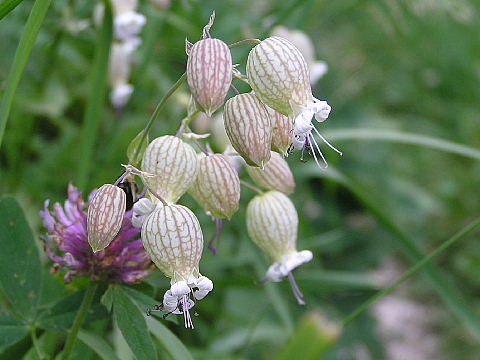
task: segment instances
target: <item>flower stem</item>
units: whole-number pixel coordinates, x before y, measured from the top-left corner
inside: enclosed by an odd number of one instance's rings
[[[380,291],[362,304],[345,318],[343,321],[343,327],[350,323],[365,311],[373,304],[386,295],[390,293],[406,280],[415,274],[419,270],[426,265],[435,257],[469,233],[480,226],[480,218],[478,218],[472,222],[458,232],[435,249],[428,255],[424,257],[395,281],[384,289]]]
[[[241,45],[248,44],[257,44],[261,43],[261,40],[257,39],[245,39],[231,44],[227,46],[231,49]]]
[[[261,195],[263,194],[263,191],[257,187],[243,180],[240,180],[240,184]]]
[[[202,112],[200,111],[202,110],[198,109],[197,110],[183,119],[179,128],[175,136],[178,137],[180,137],[188,126],[191,121],[199,114]]]
[[[186,71],[181,76],[171,88],[167,92],[160,101],[156,107],[153,113],[144,129],[145,130],[143,134],[134,156],[133,158],[136,159],[138,156],[143,144],[146,139],[151,128],[153,124],[165,106],[168,100],[175,92],[185,81],[187,77]]]
[[[77,338],[78,333],[89,310],[93,300],[98,284],[90,281],[83,299],[78,312],[76,316],[73,324],[69,332],[67,339],[65,343],[63,354],[61,358],[63,360],[67,360],[70,356]]]
[[[45,358],[45,356],[38,343],[38,340],[36,334],[36,330],[34,326],[30,326],[30,336],[32,340],[32,343],[38,358],[40,359],[38,360],[44,360]]]

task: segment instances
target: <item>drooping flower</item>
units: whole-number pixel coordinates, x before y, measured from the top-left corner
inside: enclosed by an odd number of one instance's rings
[[[115,37],[120,40],[124,40],[139,34],[146,22],[146,17],[142,14],[136,12],[138,5],[138,0],[113,0],[112,4],[114,16],[114,29]]]
[[[224,117],[224,124],[227,135],[233,147],[244,159],[250,166],[264,167],[267,162],[270,158],[270,153],[272,134],[272,128],[271,119],[263,103],[252,93],[243,93],[229,99],[225,104]]]
[[[249,83],[260,100],[273,109],[289,117],[293,118],[294,130],[292,134],[292,141],[294,148],[311,151],[318,166],[321,167],[314,151],[317,151],[327,167],[325,159],[312,134],[313,129],[327,145],[337,153],[342,154],[324,139],[312,123],[313,116],[319,122],[323,122],[328,118],[331,108],[325,101],[318,100],[313,96],[309,80],[309,72],[307,64],[302,54],[294,45],[284,38],[275,36],[266,39],[256,46],[250,51],[247,63],[247,74]]]
[[[270,191],[253,198],[248,205],[246,217],[247,229],[248,233],[251,238],[270,258],[272,262],[266,274],[264,280],[269,280],[275,282],[281,282],[283,278],[288,277],[292,288],[293,293],[299,304],[304,304],[303,295],[300,291],[294,279],[292,272],[295,268],[312,259],[312,254],[309,250],[297,251],[296,247],[298,226],[298,217],[296,209],[290,199],[282,193],[277,191]]]
[[[162,306],[150,311],[155,312],[163,311],[168,313],[183,314],[186,328],[194,328],[189,311],[195,304],[191,297],[197,300],[203,299],[213,288],[213,282],[199,273],[199,263],[203,249],[203,234],[198,220],[192,211],[181,205],[171,204],[166,206],[158,202],[151,214],[147,216],[142,226],[142,238],[144,246],[152,260],[165,275],[171,279],[171,287],[164,295]]]
[[[68,197],[63,206],[58,203],[54,204],[52,212],[49,208],[49,200],[45,201],[44,210],[40,214],[48,231],[43,238],[47,256],[54,262],[52,271],[66,271],[64,279],[67,283],[78,277],[86,277],[96,281],[105,281],[115,283],[123,282],[132,284],[137,283],[151,272],[150,261],[141,241],[138,237],[140,230],[131,225],[132,209],[125,213],[122,225],[117,235],[106,249],[94,253],[88,243],[87,226],[87,215],[86,210],[89,204],[83,200],[81,193],[76,187],[70,184],[68,188]],[[91,192],[90,197],[91,199],[95,192]]]

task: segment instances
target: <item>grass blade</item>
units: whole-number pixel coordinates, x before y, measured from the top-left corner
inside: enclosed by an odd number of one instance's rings
[[[84,343],[92,349],[101,359],[106,360],[118,360],[118,358],[109,344],[96,334],[84,330],[80,330],[78,334],[78,338]]]
[[[348,324],[356,318],[378,300],[390,293],[402,283],[415,274],[431,261],[435,257],[478,227],[480,226],[480,217],[469,224],[439,246],[428,255],[418,262],[395,281],[387,287],[380,291],[365,302],[345,318],[343,322],[344,326]]]
[[[159,321],[151,316],[146,318],[147,325],[149,330],[160,342],[169,354],[174,360],[193,360],[193,357],[181,341],[164,325]]]
[[[104,103],[107,87],[107,79],[109,56],[113,32],[112,17],[112,9],[109,1],[104,1],[105,9],[103,20],[96,46],[95,55],[90,81],[90,87],[88,100],[81,131],[81,142],[79,162],[77,176],[77,185],[80,189],[85,188],[93,160],[94,147],[97,137],[100,121],[102,117],[102,107]]]
[[[6,87],[0,106],[0,146],[1,146],[8,118],[16,91],[32,49],[34,45],[41,26],[43,22],[51,1],[52,0],[36,0],[28,18],[25,27],[15,54],[11,68],[6,81]],[[3,1],[0,10],[4,9],[8,10],[7,5],[3,5]]]
[[[330,140],[374,140],[387,141],[399,143],[417,145],[443,151],[462,156],[471,158],[476,160],[480,160],[480,150],[456,143],[432,137],[422,135],[400,132],[392,130],[365,129],[359,128],[357,129],[354,128],[350,129],[338,129],[330,131],[325,131],[325,135]]]
[[[410,237],[398,227],[392,219],[380,209],[370,197],[368,192],[356,184],[346,176],[337,170],[332,168],[320,173],[315,166],[309,166],[304,170],[308,173],[328,178],[344,186],[361,201],[366,208],[372,213],[380,224],[393,235],[399,246],[409,261],[414,264],[421,261],[424,257],[422,251]],[[470,331],[477,340],[480,340],[480,320],[473,313],[470,309],[460,291],[451,282],[440,269],[433,264],[428,263],[422,265],[423,274],[428,277],[433,287],[439,295],[442,300],[453,313]]]
[[[2,19],[18,6],[23,0],[5,0],[0,3],[0,20]]]

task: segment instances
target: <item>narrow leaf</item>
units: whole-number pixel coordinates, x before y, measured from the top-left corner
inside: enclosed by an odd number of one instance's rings
[[[1,146],[5,129],[15,94],[22,75],[41,26],[43,22],[51,1],[52,0],[36,0],[33,6],[30,14],[27,20],[25,27],[15,54],[11,68],[6,81],[5,91],[0,104],[0,146]],[[13,9],[11,4],[2,6],[3,11],[9,11]]]
[[[130,299],[120,287],[116,287],[114,292],[115,296],[114,307],[114,318],[122,334],[133,353],[138,360],[147,359],[157,359],[157,355],[153,343],[147,330],[147,325],[143,315],[134,303]]]
[[[89,94],[82,127],[81,132],[81,142],[80,149],[82,156],[79,157],[79,161],[77,173],[77,184],[80,189],[86,186],[93,158],[94,149],[97,138],[107,87],[107,79],[109,55],[113,32],[112,17],[112,10],[109,1],[104,1],[105,7],[103,21],[96,46],[94,62],[92,66],[92,71],[90,79],[90,83]]]
[[[0,4],[0,20],[2,19],[18,6],[23,0],[3,0]]]
[[[33,319],[35,316],[40,297],[42,278],[42,270],[38,251],[33,234],[22,210],[17,201],[12,197],[4,197],[0,199],[0,286],[15,312],[25,319]]]
[[[88,346],[99,355],[101,359],[108,360],[118,360],[118,358],[113,350],[109,344],[97,335],[93,333],[84,330],[80,330],[78,334],[78,338],[84,343]]]
[[[158,320],[153,317],[149,317],[145,320],[147,321],[148,328],[151,332],[158,340],[169,354],[174,360],[193,360],[192,356],[188,350],[180,340],[164,325]]]

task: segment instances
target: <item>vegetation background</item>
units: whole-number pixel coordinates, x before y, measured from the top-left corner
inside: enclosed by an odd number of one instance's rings
[[[99,124],[88,132],[81,129],[91,90],[90,82],[99,30],[90,24],[95,1],[52,1],[15,95],[0,152],[0,194],[11,194],[19,201],[36,236],[45,232],[38,214],[45,199],[64,202],[68,182],[77,183],[85,194],[104,183],[113,182],[121,173],[129,142],[143,127],[160,99],[186,68],[185,39],[196,41],[212,10],[218,15],[211,33],[229,44],[245,38],[266,38],[276,24],[306,32],[314,42],[317,58],[326,61],[330,70],[314,87],[314,95],[332,104],[331,117],[320,127],[323,134],[345,153],[343,158],[328,150],[329,169],[321,172],[312,161],[301,163],[296,155],[287,158],[298,184],[293,199],[300,215],[299,248],[314,251],[314,260],[296,271],[297,282],[306,295],[307,307],[298,307],[286,283],[258,286],[253,283],[266,271],[267,260],[247,237],[244,220],[245,207],[253,192],[243,189],[241,209],[223,229],[221,250],[215,257],[205,250],[200,269],[215,282],[215,290],[198,306],[194,332],[169,321],[160,320],[168,335],[151,337],[160,359],[181,358],[173,349],[180,349],[166,328],[177,336],[195,359],[293,359],[287,344],[292,335],[300,349],[326,340],[320,359],[478,359],[480,332],[480,245],[477,235],[465,237],[434,260],[435,267],[426,266],[413,278],[344,327],[342,322],[348,314],[480,214],[478,197],[480,114],[480,3],[466,0],[409,0],[405,1],[317,0],[173,1],[169,9],[160,11],[147,1],[141,1],[139,11],[148,17],[132,73],[133,97],[121,113],[114,110],[106,97],[95,115]],[[42,310],[49,310],[68,295],[72,304],[35,330],[43,349],[53,359],[67,334],[61,325],[71,323],[87,281],[64,285],[61,277],[48,274],[49,263],[41,251],[43,272]],[[9,72],[15,65],[14,56],[34,1],[25,0],[0,21],[0,95],[7,93]],[[133,358],[127,345],[103,305],[97,304],[98,316],[89,317],[83,327],[93,337],[99,338],[122,359]],[[173,133],[186,113],[185,100],[188,90],[185,85],[171,100],[152,130],[152,137]],[[0,321],[0,359],[37,359],[24,332],[13,341],[6,341],[13,329]],[[156,270],[145,282],[132,288],[159,301],[169,281]],[[87,341],[78,341],[72,358],[93,359],[103,358]],[[213,224],[189,196],[181,200],[197,213],[207,239],[213,232]],[[234,63],[240,63],[242,73],[250,45],[233,49]],[[82,151],[82,136],[92,140],[92,157]],[[315,320],[315,330],[303,334],[305,317]],[[3,296],[0,311],[9,311],[10,306]],[[7,266],[2,267],[1,278],[10,276]],[[339,330],[335,344],[329,339]],[[8,253],[1,258],[8,263]]]

